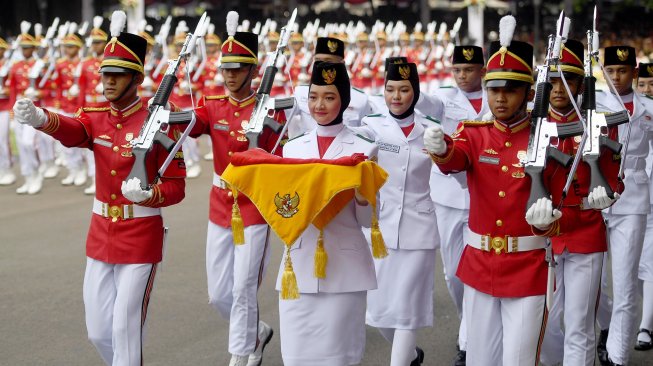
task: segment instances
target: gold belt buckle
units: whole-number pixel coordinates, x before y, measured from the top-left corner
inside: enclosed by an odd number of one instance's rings
[[[112,222],[116,222],[119,218],[123,218],[123,210],[121,206],[110,206],[108,211],[108,215],[112,218]]]
[[[494,249],[494,250],[497,255],[501,254],[502,251],[507,251],[506,245],[507,243],[507,236],[505,237],[493,237],[491,240],[491,248]]]

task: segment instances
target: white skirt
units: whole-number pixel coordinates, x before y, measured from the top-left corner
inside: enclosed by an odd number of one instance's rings
[[[433,299],[436,250],[418,250],[388,249],[388,257],[374,260],[377,277],[378,289],[368,291],[366,320],[367,324],[378,328],[415,329],[433,326]]]
[[[342,366],[359,364],[363,357],[365,342],[365,319],[366,291],[347,293],[323,293],[311,294],[301,293],[299,299],[293,300],[287,300],[279,299],[280,325],[280,337],[282,358],[285,366]]]

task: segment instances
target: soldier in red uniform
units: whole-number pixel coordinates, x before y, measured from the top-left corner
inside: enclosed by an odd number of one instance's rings
[[[0,76],[0,186],[9,185],[15,183],[16,177],[11,168],[12,167],[10,147],[10,137],[9,132],[10,128],[10,112],[12,103],[10,99],[9,89],[6,85],[7,80],[6,76]],[[9,45],[4,39],[0,38],[0,69],[6,69],[8,73],[9,64],[4,64],[12,62],[4,58],[5,52],[9,49]]]
[[[596,203],[603,202],[609,206],[613,201],[603,194],[599,186],[590,193],[590,166],[583,162],[578,167],[568,193],[563,201],[561,195],[565,182],[570,171],[554,165],[547,173],[553,175],[551,190],[553,202],[562,202],[563,217],[574,218],[576,225],[572,230],[551,238],[556,264],[556,288],[553,305],[549,312],[549,317],[542,348],[542,362],[548,365],[559,363],[574,365],[594,365],[596,336],[595,328],[596,306],[598,299],[603,258],[607,248],[606,228],[600,210],[608,207]],[[552,68],[549,75],[553,86],[550,98],[549,120],[558,123],[566,123],[575,122],[579,120],[560,76],[562,71],[575,100],[582,89],[584,72],[583,67],[583,59],[584,45],[577,40],[568,39],[563,48],[560,61],[560,70]],[[617,191],[617,179],[620,163],[620,159],[614,159],[611,151],[603,149],[600,159],[600,165],[603,175],[610,180],[612,190]],[[580,137],[563,139],[557,148],[570,155],[578,154]],[[616,140],[618,132],[614,127],[610,132],[610,137]],[[561,319],[564,318],[564,333],[561,326]]]
[[[546,322],[545,296],[547,285],[547,264],[545,260],[546,237],[561,231],[560,212],[553,209],[551,200],[542,198],[525,211],[531,185],[520,159],[526,152],[529,139],[530,117],[526,109],[527,103],[534,95],[531,89],[533,49],[530,44],[511,40],[514,29],[506,28],[507,36],[502,34],[503,43],[495,42],[490,45],[490,57],[487,64],[486,86],[488,90],[488,99],[495,121],[464,121],[451,137],[444,135],[440,126],[429,127],[425,134],[425,147],[443,173],[466,171],[470,195],[469,231],[466,236],[466,245],[456,274],[464,284],[464,303],[468,334],[466,365],[536,365],[539,358],[539,346]]]
[[[92,149],[96,158],[97,188],[86,246],[87,262],[83,290],[88,336],[107,365],[142,365],[142,340],[148,305],[158,264],[162,259],[162,250],[165,231],[161,214],[161,207],[172,205],[183,200],[185,185],[183,160],[175,159],[158,182],[146,191],[141,189],[139,180],[135,178],[125,182],[134,162],[130,141],[137,136],[148,114],[147,105],[138,97],[137,87],[143,80],[143,61],[147,41],[136,35],[119,32],[124,25],[112,25],[112,38],[106,47],[100,70],[105,94],[111,105],[104,108],[83,108],[73,118],[36,107],[27,99],[18,100],[13,108],[17,121],[33,126],[53,136],[65,145]],[[166,151],[158,146],[147,157],[146,166],[151,177],[167,157]]]
[[[298,85],[299,80],[299,76],[302,71],[302,62],[304,58],[305,54],[304,45],[304,41],[303,37],[300,33],[296,32],[290,35],[290,48],[291,56],[289,60],[289,64],[286,70],[290,74],[290,78],[294,86]]]
[[[79,108],[83,105],[80,101],[79,94],[76,93],[75,74],[80,62],[79,55],[79,51],[83,46],[83,40],[79,35],[73,32],[65,36],[62,42],[64,52],[64,56],[56,61],[56,65],[55,70],[56,76],[53,81],[56,93],[56,104],[58,112],[68,116],[73,116]],[[93,173],[89,171],[94,168],[92,160],[92,155],[89,155],[90,163],[85,159],[86,151],[87,150],[73,147],[64,149],[63,153],[65,157],[65,165],[69,172],[67,177],[62,180],[62,185],[71,185],[80,186],[85,184],[89,176],[94,179]],[[47,103],[44,107],[48,108]]]
[[[102,92],[101,76],[98,72],[102,59],[103,51],[105,47],[108,36],[100,27],[102,24],[102,17],[96,16],[94,19],[94,27],[91,31],[90,35],[91,39],[91,47],[89,56],[82,61],[81,72],[79,78],[79,84],[80,94],[79,92],[80,103],[85,107],[89,107],[93,108],[100,107],[106,107],[108,103]]]
[[[30,72],[35,63],[34,54],[37,43],[34,37],[28,33],[30,26],[29,22],[22,22],[19,45],[22,51],[23,59],[18,61],[13,64],[9,72],[9,80],[10,100],[12,104],[18,99],[26,97],[28,94],[36,103],[40,103],[40,93],[34,88],[30,88]],[[39,171],[39,155],[37,155],[37,143],[40,138],[40,132],[30,129],[18,124],[15,128],[16,141],[19,153],[21,175],[25,178],[25,183],[15,190],[17,194],[35,194],[41,191],[43,178]],[[26,94],[29,88],[32,92]],[[36,78],[33,82],[39,82]]]
[[[269,227],[248,197],[238,196],[237,200],[244,225],[244,244],[235,246],[231,227],[232,209],[235,199],[220,177],[234,153],[247,150],[249,143],[244,133],[256,102],[255,94],[250,84],[257,72],[257,35],[249,32],[235,32],[235,28],[229,31],[229,38],[223,43],[220,67],[230,96],[205,96],[196,110],[197,122],[190,136],[211,135],[213,150],[214,175],[210,201],[210,211],[207,238],[207,255],[206,259],[209,301],[222,317],[229,320],[229,351],[232,355],[230,366],[260,365],[262,361],[262,351],[272,336],[273,331],[268,325],[258,319],[257,290],[262,280],[269,257]],[[277,135],[266,129],[259,139],[259,146],[269,152],[277,141]]]

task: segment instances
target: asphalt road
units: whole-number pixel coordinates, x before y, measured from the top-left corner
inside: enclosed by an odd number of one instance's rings
[[[16,186],[0,187],[0,322],[1,329],[0,365],[102,365],[101,360],[86,336],[82,296],[82,285],[85,262],[85,239],[91,212],[92,198],[82,194],[83,187],[61,187],[59,179],[46,181],[42,192],[34,196],[17,196],[14,192]],[[203,161],[204,173],[199,179],[188,180],[186,198],[181,204],[165,209],[166,224],[171,228],[163,269],[158,273],[148,314],[147,335],[144,347],[144,359],[147,365],[228,365],[227,339],[228,325],[208,304],[204,258],[211,165]],[[440,260],[436,267],[435,327],[419,331],[418,345],[426,351],[425,365],[448,366],[455,355],[459,320],[445,287]],[[278,330],[278,294],[273,288],[282,251],[282,244],[275,239],[269,270],[259,293],[260,318]],[[362,365],[389,365],[390,346],[374,328],[368,328],[366,352]],[[282,365],[278,331],[265,351],[264,366]],[[653,352],[634,352],[631,365],[653,365]]]

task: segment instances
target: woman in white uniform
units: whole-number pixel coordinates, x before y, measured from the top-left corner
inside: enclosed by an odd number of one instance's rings
[[[378,328],[385,339],[392,343],[391,366],[421,365],[424,357],[423,351],[416,347],[416,329],[433,326],[433,299],[436,250],[439,245],[439,238],[434,207],[430,195],[429,182],[432,165],[429,156],[424,153],[423,134],[427,125],[437,123],[435,119],[416,117],[414,108],[420,94],[418,73],[415,63],[390,63],[388,67],[385,84],[384,95],[389,115],[371,115],[364,118],[362,125],[371,131],[379,148],[378,163],[390,176],[380,191],[379,212],[379,223],[389,254],[387,258],[375,261],[378,289],[368,292],[367,324]]]
[[[320,231],[312,224],[291,247],[290,254],[299,290],[299,299],[279,300],[281,351],[285,366],[335,366],[354,365],[361,362],[365,341],[365,314],[367,290],[376,289],[376,280],[372,256],[360,226],[370,226],[371,205],[357,196],[323,229],[323,242],[328,255],[326,278],[319,279],[314,276],[314,256]],[[313,71],[308,100],[311,115],[318,123],[318,127],[286,143],[283,152],[284,157],[295,158],[315,158],[332,159],[362,153],[371,158],[377,155],[377,147],[373,142],[354,133],[342,123],[342,116],[350,101],[350,87],[345,64],[323,62],[316,65]],[[280,290],[284,265],[282,262],[277,283],[277,290]]]

